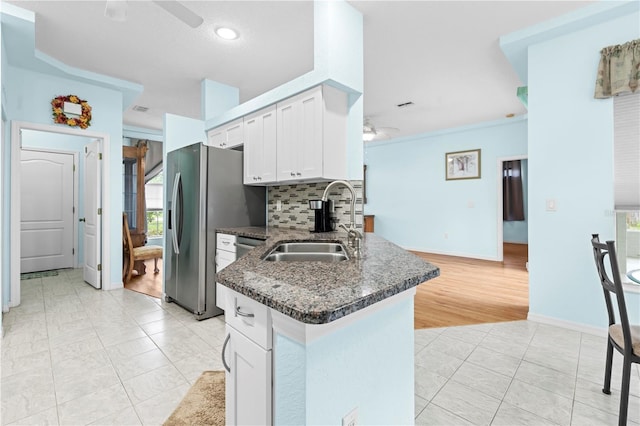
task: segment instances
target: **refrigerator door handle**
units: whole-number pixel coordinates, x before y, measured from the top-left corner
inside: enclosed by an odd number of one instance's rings
[[[171,222],[172,234],[172,240],[174,252],[175,254],[179,254],[178,237],[178,229],[176,225],[176,218],[178,211],[177,199],[178,197],[178,187],[181,181],[181,177],[179,172],[177,172],[174,178],[173,190],[172,197],[172,205],[174,211],[170,218]]]

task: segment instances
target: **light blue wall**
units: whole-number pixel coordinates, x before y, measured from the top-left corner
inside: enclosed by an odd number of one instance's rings
[[[239,89],[225,84],[210,80],[205,79],[201,81],[201,117],[204,121],[220,115],[239,104]]]
[[[111,233],[103,238],[110,238],[111,251],[110,255],[112,286],[121,286],[120,278],[122,269],[121,238],[119,230],[121,226],[122,198],[122,178],[121,174],[122,154],[122,94],[118,91],[99,87],[65,78],[57,77],[11,66],[3,63],[3,88],[7,95],[6,112],[8,120],[12,120],[52,125],[50,100],[56,96],[74,94],[88,101],[92,107],[92,123],[88,130],[107,134],[110,138],[109,164],[103,164],[107,169],[107,176],[110,182],[110,194],[103,194],[103,199],[109,197],[109,209],[103,219],[109,221]],[[7,218],[5,218],[3,235],[9,237]]]
[[[33,148],[43,150],[64,151],[78,153],[78,161],[75,172],[78,177],[78,192],[77,196],[78,218],[84,217],[84,154],[84,146],[89,143],[91,139],[82,137],[28,130],[22,130],[22,144],[23,148]],[[83,243],[84,229],[84,223],[79,221],[76,225],[76,239],[74,246],[76,249],[78,266],[84,265],[84,247]]]
[[[198,142],[205,142],[206,138],[206,134],[204,128],[204,121],[176,115],[172,114],[165,114],[163,128],[163,163],[166,163],[166,155],[167,153]]]
[[[413,298],[409,298],[335,332],[320,338],[305,346],[279,334],[275,335],[275,377],[274,382],[275,414],[275,424],[339,425],[343,416],[358,406],[359,417],[358,424],[400,425],[414,424],[414,367]]]
[[[528,164],[528,160],[524,158],[521,162],[521,171],[523,191],[523,201],[525,216],[525,221],[503,221],[503,242],[512,243],[528,244]]]
[[[593,95],[600,50],[606,46],[623,43],[640,37],[640,14],[637,12],[529,47],[528,60],[529,116],[529,202],[530,237],[529,253],[530,287],[530,313],[603,328],[607,325],[605,306],[593,259],[590,243],[591,233],[599,233],[602,239],[615,239],[613,208],[613,115],[612,99],[596,100]],[[627,305],[630,311],[630,322],[640,323],[640,294],[627,294]],[[557,212],[546,212],[545,203],[546,199],[556,199]]]
[[[367,167],[367,203],[364,207],[365,214],[375,214],[375,229],[377,234],[405,248],[428,252],[488,259],[497,259],[498,214],[502,217],[498,210],[498,175],[498,158],[527,154],[527,121],[521,117],[471,127],[456,129],[386,142],[370,143],[365,145],[365,163]],[[481,148],[481,179],[450,181],[445,181],[445,153]]]

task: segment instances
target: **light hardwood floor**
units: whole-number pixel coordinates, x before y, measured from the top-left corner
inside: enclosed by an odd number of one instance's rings
[[[158,259],[158,267],[161,271],[155,275],[154,270],[154,259],[144,261],[146,268],[146,273],[142,275],[134,275],[129,282],[124,285],[124,288],[148,295],[153,297],[160,298],[162,297],[163,278],[162,271],[162,259]]]
[[[416,252],[415,254],[440,268],[440,277],[426,282],[418,286],[415,301],[414,327],[418,329],[422,328],[456,326],[481,323],[523,320],[527,318],[528,308],[528,273],[525,266],[527,259],[527,245],[515,244],[504,244],[504,262],[497,262]]]

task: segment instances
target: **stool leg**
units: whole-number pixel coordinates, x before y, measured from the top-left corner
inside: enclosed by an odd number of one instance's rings
[[[605,373],[604,387],[602,390],[604,394],[610,395],[611,393],[610,389],[611,377],[612,364],[613,350],[613,346],[611,342],[608,337],[607,344],[606,366]]]
[[[154,273],[159,273],[159,270],[157,265],[158,263],[158,258],[155,258],[154,261]]]

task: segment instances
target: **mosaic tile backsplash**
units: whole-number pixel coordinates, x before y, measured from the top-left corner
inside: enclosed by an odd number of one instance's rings
[[[312,183],[272,186],[268,187],[268,227],[310,230],[314,228],[314,210],[310,209],[308,201],[312,199],[320,199],[326,187],[330,182],[322,182],[318,183]],[[351,198],[349,190],[341,185],[331,189],[328,198],[333,201],[334,210],[331,214],[337,230],[338,223],[348,224],[350,220],[350,204]],[[363,228],[363,207],[362,192],[363,182],[360,180],[350,181],[356,192],[356,228]],[[281,211],[276,210],[278,200],[281,200]]]

